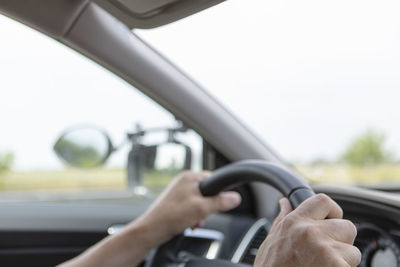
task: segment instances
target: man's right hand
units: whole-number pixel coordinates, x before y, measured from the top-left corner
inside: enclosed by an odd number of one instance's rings
[[[305,200],[297,209],[293,210],[288,199],[281,199],[280,203],[281,211],[274,223],[268,236],[261,246],[257,255],[254,266],[259,267],[322,267],[326,266],[339,267],[355,267],[360,263],[361,257],[361,253],[353,244],[357,231],[353,223],[347,220],[342,219],[343,215],[342,209],[330,198],[322,193]]]

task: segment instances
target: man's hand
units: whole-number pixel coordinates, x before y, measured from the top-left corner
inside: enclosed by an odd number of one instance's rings
[[[203,221],[209,214],[220,211],[226,211],[237,207],[241,201],[240,195],[235,192],[224,192],[214,197],[203,197],[199,190],[199,186],[200,182],[209,176],[211,172],[206,172],[194,173],[189,171],[185,171],[176,178],[167,188],[152,206],[137,222],[154,227],[153,231],[159,233],[158,239],[161,243],[182,232],[189,227],[195,227],[201,225]]]
[[[298,208],[293,211],[289,201],[286,199],[281,199],[280,203],[281,211],[274,223],[268,236],[261,246],[254,265],[256,267],[321,267],[325,266],[340,267],[355,267],[360,263],[361,257],[361,253],[353,244],[357,231],[353,223],[347,220],[342,219],[343,214],[342,210],[334,201],[324,194],[318,194],[302,203]]]
[[[195,173],[187,171],[178,176],[161,195],[148,211],[142,216],[136,220],[130,223],[120,232],[112,236],[106,238],[89,249],[79,256],[61,265],[63,267],[107,267],[111,266],[116,267],[124,267],[137,266],[144,258],[150,250],[158,246],[174,236],[182,232],[189,227],[196,227],[211,213],[219,211],[226,211],[234,208],[240,204],[241,200],[240,195],[235,192],[225,192],[213,197],[203,197],[200,192],[199,187],[200,182],[210,174],[209,172]]]

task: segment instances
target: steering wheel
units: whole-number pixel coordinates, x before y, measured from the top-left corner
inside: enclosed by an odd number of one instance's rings
[[[216,170],[210,177],[200,183],[200,192],[205,196],[213,196],[222,191],[228,190],[245,183],[254,182],[260,182],[268,184],[274,187],[290,200],[293,208],[297,207],[305,200],[315,194],[308,184],[298,176],[292,172],[274,164],[259,160],[246,160],[244,161],[239,161]],[[229,267],[248,266],[220,260],[210,260],[202,258],[191,257],[187,255],[180,255],[179,250],[179,245],[183,237],[179,235],[161,246],[157,249],[151,259],[147,262],[146,267],[170,267],[174,266],[197,267],[212,267],[216,266],[223,267]]]

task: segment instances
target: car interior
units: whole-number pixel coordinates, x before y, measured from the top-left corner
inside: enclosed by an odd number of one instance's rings
[[[194,131],[201,139],[201,169],[216,171],[203,185],[203,195],[213,195],[227,188],[233,188],[241,194],[243,200],[239,207],[229,212],[211,215],[200,229],[190,229],[155,250],[141,265],[150,267],[163,266],[252,266],[259,247],[266,237],[278,212],[278,201],[283,195],[289,197],[294,207],[314,193],[325,193],[335,200],[344,210],[344,217],[356,224],[358,233],[355,243],[362,253],[361,267],[391,267],[400,266],[400,196],[393,190],[381,190],[351,186],[325,185],[311,185],[287,163],[219,102],[190,77],[137,35],[132,29],[151,29],[165,25],[212,7],[224,1],[220,0],[203,0],[195,1],[173,0],[141,1],[135,0],[0,0],[0,13],[33,29],[84,56],[115,75],[172,114],[179,125],[175,128],[168,128],[168,142],[184,148],[185,162],[183,169],[189,168],[193,155],[185,142],[179,139],[179,135],[188,131]],[[0,265],[5,266],[54,266],[77,255],[106,236],[114,234],[145,211],[153,199],[142,197],[133,200],[128,197],[116,200],[92,202],[86,199],[62,201],[53,198],[34,200],[0,202]],[[138,140],[147,133],[137,126],[135,132],[128,134],[129,144],[133,143],[128,162],[128,183],[136,184],[138,160],[142,155],[146,155],[146,165],[154,165],[154,147],[138,146]],[[102,164],[118,148],[107,135],[106,144],[101,148],[105,157],[88,162],[79,161],[79,155],[72,154],[62,147],[63,140],[74,139],[72,131],[65,131],[54,147],[56,154],[63,162],[72,165],[86,164],[85,166]],[[135,193],[145,195],[144,187],[135,187]],[[161,130],[155,127],[152,132]]]

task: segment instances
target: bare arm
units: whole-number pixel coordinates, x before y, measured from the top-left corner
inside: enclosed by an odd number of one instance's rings
[[[238,206],[241,200],[240,195],[234,192],[228,192],[222,193],[215,197],[203,197],[200,193],[198,188],[200,181],[207,177],[210,173],[206,172],[199,173],[184,172],[173,181],[144,215],[129,224],[120,232],[115,235],[106,238],[77,257],[58,266],[61,267],[107,267],[111,266],[115,267],[136,266],[140,263],[151,250],[178,234],[182,232],[189,227],[196,227],[211,213],[219,211],[226,211]]]

